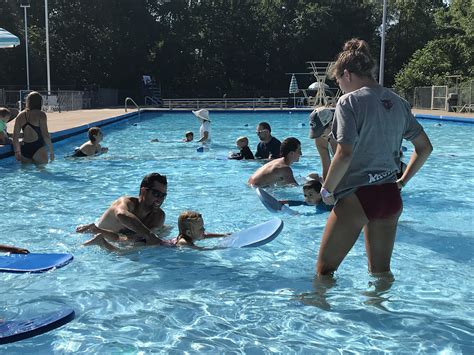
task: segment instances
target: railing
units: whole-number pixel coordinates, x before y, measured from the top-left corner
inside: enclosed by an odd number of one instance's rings
[[[183,108],[189,109],[212,108],[232,109],[235,108],[248,108],[252,109],[267,108],[276,108],[281,110],[288,107],[287,103],[289,98],[285,97],[283,98],[223,98],[225,99],[219,98],[189,99],[163,99],[163,107],[168,109]]]
[[[161,100],[158,100],[154,98],[149,96],[145,96],[145,105],[154,105],[161,106],[162,104]]]
[[[127,102],[130,101],[133,103],[138,110],[139,112],[140,110],[140,108],[132,98],[128,97],[126,99],[125,97],[124,108],[126,113],[127,111]]]

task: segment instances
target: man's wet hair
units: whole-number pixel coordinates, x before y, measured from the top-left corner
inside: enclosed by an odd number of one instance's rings
[[[297,138],[293,137],[289,137],[285,139],[284,139],[280,147],[280,153],[282,157],[286,157],[289,153],[297,150],[300,145],[301,147],[301,143]]]
[[[271,128],[269,123],[265,122],[261,122],[257,125],[263,129],[267,129],[270,133],[271,132]]]
[[[88,137],[91,142],[95,142],[95,136],[101,131],[99,127],[91,127],[88,131]]]
[[[322,187],[321,181],[314,179],[313,180],[307,181],[303,186],[303,190],[308,190],[312,189],[316,191],[319,194]]]
[[[144,177],[141,183],[140,188],[141,189],[142,187],[146,188],[150,188],[152,187],[154,182],[157,182],[163,185],[167,185],[167,179],[165,175],[162,175],[158,173],[150,173]]]

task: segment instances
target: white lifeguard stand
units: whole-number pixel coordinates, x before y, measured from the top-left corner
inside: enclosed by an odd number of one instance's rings
[[[331,104],[336,104],[337,100],[340,95],[340,89],[334,97],[326,95],[326,86],[325,82],[329,73],[329,70],[333,62],[329,61],[307,61],[308,69],[312,71],[310,73],[315,77],[317,84],[317,89],[316,93],[314,97],[308,97],[308,103],[312,106],[325,106]]]

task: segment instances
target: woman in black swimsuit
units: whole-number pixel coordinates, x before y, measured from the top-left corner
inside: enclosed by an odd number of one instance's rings
[[[44,164],[48,163],[48,155],[47,146],[49,150],[49,159],[54,161],[54,156],[53,147],[47,125],[47,117],[45,113],[41,111],[42,103],[42,96],[37,92],[31,92],[26,99],[26,107],[17,117],[15,123],[13,137],[13,142],[15,154],[15,158],[23,163],[27,163]],[[23,139],[20,144],[19,137],[21,132],[23,132]]]

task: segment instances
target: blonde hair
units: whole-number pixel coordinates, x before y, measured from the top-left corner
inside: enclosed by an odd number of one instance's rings
[[[374,77],[375,62],[370,53],[369,47],[366,41],[354,38],[344,43],[343,50],[338,55],[335,63],[331,67],[329,71],[329,76],[332,80],[341,76],[345,70],[363,77],[368,77],[373,79]]]
[[[202,219],[202,215],[199,212],[193,211],[188,210],[181,213],[178,218],[178,224],[179,234],[182,235],[186,235],[186,231],[190,229],[190,224],[195,223],[200,219]]]
[[[245,141],[248,146],[248,144],[249,142],[247,137],[246,136],[242,136],[238,138],[237,137],[236,144],[242,141]]]

